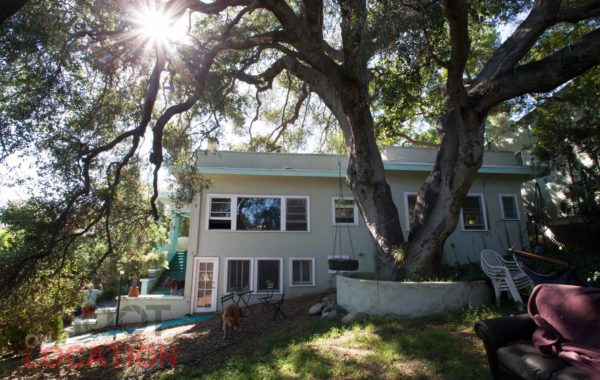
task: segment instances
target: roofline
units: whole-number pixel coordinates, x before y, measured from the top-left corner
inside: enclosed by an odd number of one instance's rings
[[[339,170],[286,169],[247,168],[215,167],[199,167],[198,172],[206,174],[243,175],[266,176],[301,177],[339,178]],[[478,173],[485,174],[524,175],[533,177],[534,174],[532,166],[514,166],[486,165],[478,169]],[[392,172],[430,172],[433,168],[433,164],[429,163],[384,163],[384,170]]]

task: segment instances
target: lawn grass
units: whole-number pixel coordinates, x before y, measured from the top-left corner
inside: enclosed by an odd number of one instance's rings
[[[482,379],[490,378],[483,345],[473,332],[473,324],[478,320],[514,313],[515,309],[469,308],[463,311],[442,316],[410,320],[401,320],[389,318],[375,318],[363,323],[347,326],[342,325],[338,322],[331,322],[315,319],[282,333],[266,337],[253,355],[232,358],[221,367],[206,373],[196,368],[183,366],[157,374],[159,379],[338,379]]]

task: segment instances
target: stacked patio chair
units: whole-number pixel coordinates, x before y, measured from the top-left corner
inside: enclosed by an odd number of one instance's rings
[[[515,302],[523,305],[523,301],[519,292],[520,289],[525,289],[532,290],[533,285],[527,274],[522,271],[518,266],[515,261],[505,260],[500,254],[493,250],[489,249],[481,250],[481,268],[491,280],[494,289],[496,301],[496,305],[500,306],[501,293],[506,290]]]

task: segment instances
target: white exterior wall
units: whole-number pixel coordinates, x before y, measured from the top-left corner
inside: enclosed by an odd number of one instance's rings
[[[333,255],[333,241],[336,228],[342,233],[342,254],[352,256],[348,236],[348,230],[351,234],[355,258],[359,260],[360,271],[373,271],[373,257],[374,243],[360,217],[358,226],[337,227],[332,224],[332,198],[338,197],[338,180],[330,178],[316,178],[249,176],[242,178],[238,176],[217,175],[211,176],[215,185],[203,193],[201,202],[194,204],[191,224],[186,279],[191,279],[194,261],[194,257],[219,257],[218,298],[225,294],[225,257],[264,257],[283,258],[283,283],[287,298],[325,290],[336,285],[334,275],[328,272],[328,256]],[[298,196],[309,196],[309,232],[291,231],[246,231],[208,230],[208,197],[213,194],[225,195]],[[289,262],[291,257],[315,257],[315,286],[290,286]],[[186,297],[191,294],[191,281],[186,281]],[[336,256],[340,253],[339,244],[336,248]],[[261,295],[254,295],[255,300]]]
[[[479,231],[463,230],[460,216],[455,231],[449,237],[444,246],[442,262],[449,264],[479,262],[479,254],[482,249],[489,248],[502,252],[516,244],[516,247],[525,247],[528,243],[524,211],[520,192],[521,180],[516,176],[480,174],[473,184],[469,192],[470,195],[483,194],[486,218],[487,231]],[[425,175],[421,173],[387,173],[387,177],[391,187],[393,199],[398,210],[404,235],[407,239],[409,233],[405,200],[405,193],[417,193],[425,180]],[[500,194],[516,196],[520,220],[503,220],[500,199]]]
[[[254,259],[268,257],[283,259],[283,283],[287,298],[325,290],[336,286],[334,276],[328,270],[327,259],[333,252],[333,242],[336,229],[332,219],[333,207],[331,199],[338,196],[339,179],[330,175],[319,177],[320,173],[291,175],[276,173],[263,168],[291,167],[310,168],[316,156],[284,155],[268,154],[233,154],[223,153],[221,158],[209,155],[206,159],[209,168],[219,170],[223,168],[249,168],[230,174],[204,174],[214,182],[191,207],[192,212],[185,291],[185,296],[190,312],[193,305],[194,257],[219,257],[218,299],[225,294],[226,268],[226,258],[248,257]],[[527,243],[525,217],[520,192],[521,183],[528,179],[524,174],[479,174],[469,193],[484,195],[487,231],[463,231],[461,221],[444,245],[443,262],[450,264],[473,262],[479,262],[479,252],[486,247],[502,252],[511,246],[524,247]],[[208,230],[208,199],[209,195],[306,196],[309,200],[309,232]],[[422,170],[405,171],[389,170],[387,174],[405,237],[408,236],[406,213],[405,192],[417,193],[429,172]],[[363,221],[360,217],[358,226],[342,227],[342,254],[351,256],[348,233],[352,236],[355,258],[359,260],[359,271],[368,272],[374,270],[373,255],[376,246]],[[290,257],[315,257],[315,286],[291,287],[289,269]],[[507,221],[502,219],[500,194],[516,195],[519,219]],[[316,157],[320,170],[337,170],[337,159],[331,156]],[[512,162],[499,162],[506,154],[493,157],[496,165],[512,165]],[[344,195],[351,196],[350,190],[345,188]],[[256,264],[254,260],[253,273],[255,278]],[[256,277],[251,288],[255,289]],[[252,173],[252,168],[258,169],[256,173]],[[255,300],[261,295],[253,295]],[[509,159],[515,159],[511,153]]]

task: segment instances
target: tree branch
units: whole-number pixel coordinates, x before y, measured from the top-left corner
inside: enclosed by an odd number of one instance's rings
[[[469,54],[470,50],[470,40],[468,26],[467,5],[466,0],[446,0],[442,2],[442,8],[444,15],[448,21],[450,32],[451,55],[448,70],[448,78],[446,84],[448,95],[451,101],[456,104],[462,103],[461,99],[466,93],[463,83],[463,75]]]
[[[156,203],[159,194],[158,189],[158,174],[163,162],[163,149],[162,140],[165,126],[171,119],[175,115],[188,111],[200,99],[200,95],[194,94],[186,101],[170,107],[160,116],[153,128],[153,144],[152,151],[150,155],[150,162],[154,165],[153,176],[153,194],[150,200],[153,215],[156,221],[159,219],[158,209]]]
[[[407,134],[402,132],[398,132],[398,136],[404,139],[409,143],[413,145],[418,146],[432,148],[439,148],[441,144],[438,144],[426,141],[421,141],[413,139],[412,137]]]
[[[279,131],[275,139],[271,141],[271,145],[276,145],[279,140],[282,136],[286,129],[291,125],[296,122],[299,117],[302,106],[309,95],[308,87],[306,83],[301,88],[300,95],[297,100],[295,104],[293,113],[288,119],[282,120],[282,122],[275,130],[274,129],[269,137],[271,139],[273,135],[278,129]]]
[[[248,6],[255,2],[255,0],[217,0],[213,2],[208,3],[203,1],[197,0],[184,0],[185,3],[187,3],[187,8],[194,12],[198,12],[206,14],[217,14],[226,9],[231,7],[242,6]]]
[[[521,23],[513,33],[496,51],[487,63],[473,83],[474,87],[489,79],[495,77],[501,73],[513,68],[527,53],[538,40],[541,35],[551,26],[559,22],[578,22],[589,18],[598,16],[600,13],[600,1],[596,0],[591,1],[581,6],[560,10],[561,0],[537,0],[527,18]]]
[[[480,110],[486,110],[506,100],[528,93],[549,91],[571,79],[600,64],[600,29],[596,29],[574,42],[541,60],[532,62],[501,73],[494,78],[484,82],[469,91],[469,95],[475,98],[480,98],[479,106]]]
[[[581,6],[572,8],[565,9],[561,9],[557,17],[557,21],[561,22],[565,22],[574,23],[594,17],[600,16],[600,0],[595,0],[587,3]]]

